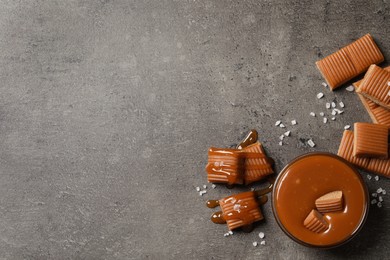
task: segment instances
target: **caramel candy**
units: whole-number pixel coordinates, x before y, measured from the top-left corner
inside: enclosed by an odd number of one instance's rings
[[[337,155],[343,158],[353,164],[361,168],[362,168],[366,169],[368,165],[370,159],[368,158],[359,158],[354,156],[353,154],[354,134],[353,132],[349,130],[345,130],[339,147]]]
[[[208,152],[208,163],[206,166],[207,177],[209,182],[216,183],[239,184],[243,184],[244,168],[244,164],[245,160],[243,154],[240,150],[234,149],[223,149],[211,147]]]
[[[328,222],[325,219],[322,214],[317,211],[318,210],[313,209],[306,218],[303,223],[306,228],[316,233],[321,233],[327,230],[329,226]]]
[[[390,128],[390,110],[387,109],[375,103],[374,102],[358,93],[358,97],[359,97],[374,123],[385,125],[389,128]]]
[[[222,210],[222,216],[226,221],[229,230],[233,230],[242,227],[247,226],[253,223],[265,219],[260,209],[259,204],[256,199],[254,191],[249,191],[224,198],[224,199],[219,200],[219,204]]]
[[[390,80],[390,72],[383,69],[375,65],[371,65],[361,83],[359,87],[355,92],[360,93],[367,98],[384,107],[390,110],[390,88],[389,84]]]
[[[363,79],[357,81],[353,83],[352,83],[355,88],[358,89],[359,88],[361,83],[362,83]],[[390,66],[386,66],[388,67],[382,68],[385,70],[390,72]]]
[[[343,195],[342,191],[333,191],[322,196],[315,201],[315,203],[317,210],[321,213],[326,213],[330,212],[341,211],[343,208]]]
[[[354,126],[355,131],[354,134],[354,144],[353,155],[357,157],[365,157],[386,159],[388,156],[388,127],[384,125],[367,123],[355,123]]]
[[[318,68],[332,90],[336,89],[336,88],[360,74],[364,72],[371,64],[377,64],[383,61],[384,57],[370,34],[366,34],[366,35],[338,51],[316,62]]]
[[[388,178],[390,178],[390,159],[383,160],[374,158],[372,158],[369,163],[367,169],[368,170],[374,172],[374,173],[382,175]]]
[[[245,164],[244,180],[245,184],[250,184],[250,183],[264,179],[267,176],[274,173],[272,167],[270,160],[266,155],[262,145],[258,142],[257,142],[242,149],[245,157]]]
[[[353,156],[353,142],[354,136],[353,131],[345,130],[340,144],[338,152],[338,156],[342,157],[351,163],[363,169],[374,172],[374,173],[382,175],[390,179],[390,159],[384,159],[386,160],[374,158],[360,158]]]

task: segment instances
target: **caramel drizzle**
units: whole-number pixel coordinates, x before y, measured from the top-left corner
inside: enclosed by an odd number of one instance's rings
[[[238,144],[236,148],[238,149],[242,149],[248,146],[257,142],[258,138],[258,132],[254,129],[252,129],[242,141]]]

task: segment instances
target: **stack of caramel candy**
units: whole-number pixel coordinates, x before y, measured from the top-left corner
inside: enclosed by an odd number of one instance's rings
[[[366,71],[363,79],[353,83],[355,90],[371,118],[374,123],[355,123],[355,132],[345,130],[338,151],[338,155],[360,168],[382,175],[386,177],[390,177],[390,160],[388,159],[389,147],[390,111],[390,67],[382,68],[376,65],[384,61],[384,57],[369,33],[361,38],[319,61],[316,64],[332,91]]]
[[[246,185],[263,180],[268,180],[272,183],[266,188],[261,190],[244,192],[223,198],[219,200],[208,200],[206,205],[210,208],[221,207],[221,211],[215,212],[210,219],[215,223],[222,224],[227,224],[229,230],[234,230],[241,227],[244,231],[250,231],[253,227],[253,223],[264,219],[260,206],[266,203],[268,199],[265,194],[271,191],[273,183],[269,176],[274,173],[273,167],[274,161],[266,155],[265,151],[262,145],[258,140],[258,134],[256,130],[251,130],[249,134],[234,149],[230,148],[220,148],[210,147],[208,153],[208,162],[206,166],[207,178],[209,182],[214,183],[225,184],[229,189],[236,185]]]

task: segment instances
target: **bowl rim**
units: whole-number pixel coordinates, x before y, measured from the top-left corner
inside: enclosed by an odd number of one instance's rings
[[[355,166],[343,158],[335,154],[328,152],[309,152],[298,156],[285,165],[276,178],[271,195],[272,212],[279,226],[286,235],[296,242],[302,245],[309,247],[316,248],[329,249],[338,247],[343,245],[347,243],[351,240],[357,235],[364,225],[366,221],[369,211],[369,194],[367,186],[363,178]],[[275,194],[277,185],[285,171],[294,163],[301,159],[316,155],[323,155],[327,156],[332,157],[344,163],[352,169],[352,170],[357,176],[363,187],[363,191],[365,195],[366,199],[366,204],[364,208],[363,216],[358,226],[351,235],[346,238],[346,239],[336,243],[327,245],[314,245],[303,241],[299,239],[293,235],[284,227],[279,218],[277,212],[275,205]]]

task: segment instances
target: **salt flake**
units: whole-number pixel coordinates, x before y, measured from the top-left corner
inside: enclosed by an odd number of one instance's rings
[[[320,99],[324,97],[324,94],[321,92],[317,94],[317,98]]]
[[[315,143],[311,140],[313,139],[309,139],[307,142],[309,146],[313,148],[314,146],[315,148]]]
[[[350,129],[350,125],[345,125],[344,128],[346,130]]]
[[[317,115],[313,112],[310,112],[310,115],[314,117]]]
[[[323,119],[323,123],[326,124],[328,120],[325,116]]]
[[[267,243],[265,241],[261,241],[260,243],[261,245],[265,245]]]
[[[280,124],[279,127],[284,128],[285,128],[285,125],[284,124]]]
[[[297,123],[297,121],[296,120],[292,120],[291,123],[292,125],[296,125]]]
[[[330,109],[331,105],[330,103],[326,103],[326,108],[329,109]]]
[[[266,235],[262,232],[261,233],[260,231],[259,236],[262,240],[265,236]]]
[[[353,92],[354,91],[354,87],[351,85],[347,87],[346,86],[346,90],[349,92]]]
[[[282,123],[281,122],[279,119],[277,122],[276,120],[275,126],[278,126]]]
[[[346,107],[345,106],[343,102],[339,102],[339,106],[342,108]]]
[[[254,247],[257,247],[258,245],[258,241],[257,243],[256,241],[252,243]]]
[[[288,131],[284,133],[284,136],[290,136],[291,131]]]

